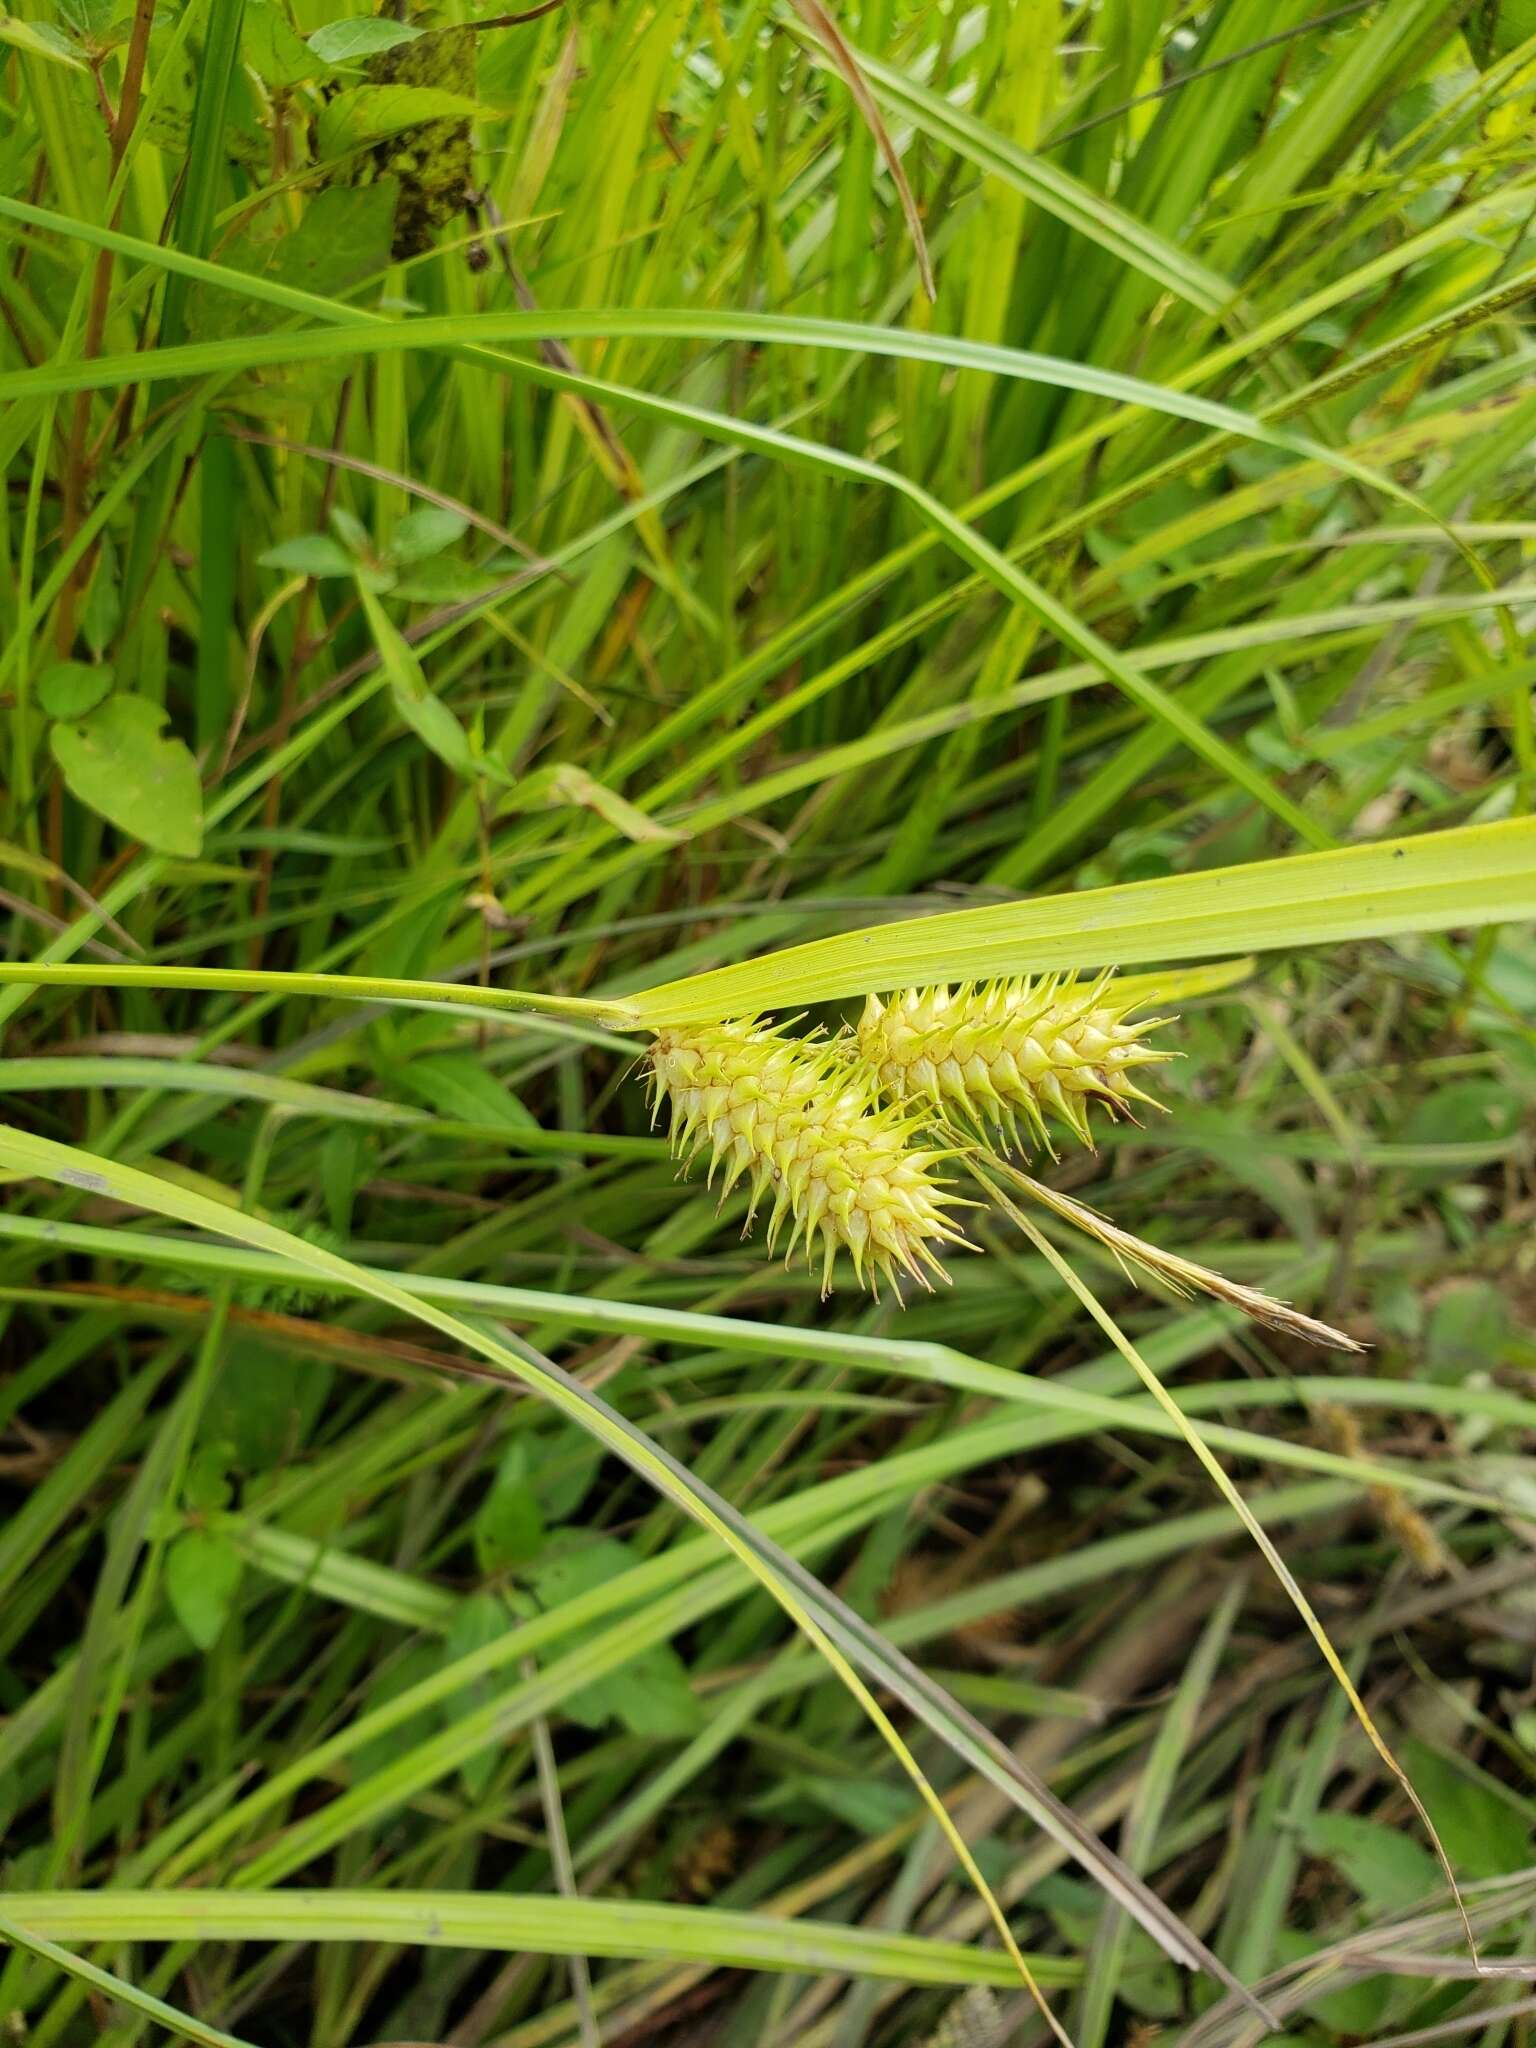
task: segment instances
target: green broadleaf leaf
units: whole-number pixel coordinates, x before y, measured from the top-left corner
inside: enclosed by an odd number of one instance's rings
[[[700,1708],[687,1682],[686,1669],[669,1644],[657,1644],[640,1654],[615,1672],[568,1695],[564,1706],[569,1717],[594,1730],[616,1720],[635,1733],[665,1740],[693,1733],[700,1723]],[[575,1538],[566,1546],[547,1550],[530,1580],[540,1607],[551,1609],[617,1576],[637,1563],[634,1551],[616,1539],[603,1538],[593,1541]]]
[[[1479,68],[1484,69],[1536,35],[1536,0],[1480,0],[1480,4],[1472,6],[1464,16],[1463,29],[1468,45]]]
[[[1437,1298],[1430,1316],[1425,1340],[1426,1362],[1432,1379],[1442,1382],[1458,1381],[1473,1373],[1488,1373],[1498,1364],[1509,1332],[1509,1310],[1502,1290],[1491,1281],[1470,1279],[1452,1284]]]
[[[432,695],[418,696],[391,679],[391,694],[399,715],[417,734],[430,751],[464,779],[472,777],[474,765],[465,734],[448,708]]]
[[[328,61],[293,31],[278,0],[245,0],[245,12],[241,28],[243,58],[268,87],[281,88],[324,75]]]
[[[416,563],[438,554],[461,538],[468,528],[469,522],[463,515],[444,507],[427,504],[403,516],[393,528],[386,550],[389,559],[403,565]]]
[[[475,600],[505,578],[447,555],[422,562],[397,575],[392,586],[392,595],[411,602],[437,605]]]
[[[52,718],[67,720],[80,718],[100,704],[111,691],[114,677],[111,664],[90,664],[73,660],[53,663],[37,677],[36,685],[38,700],[43,710]]]
[[[1336,1866],[1369,1907],[1382,1914],[1396,1913],[1433,1896],[1440,1888],[1442,1880],[1437,1861],[1421,1843],[1402,1830],[1352,1813],[1325,1812],[1314,1815],[1306,1831],[1306,1848],[1311,1855],[1323,1857]]]
[[[175,1539],[165,1555],[165,1578],[168,1597],[176,1617],[198,1648],[207,1651],[214,1646],[227,1621],[242,1569],[240,1554],[229,1537],[208,1529],[188,1529]]]
[[[530,1483],[530,1462],[526,1446],[518,1441],[504,1454],[490,1488],[475,1515],[473,1528],[475,1553],[480,1570],[489,1576],[524,1564],[537,1555],[544,1538],[544,1520]]]
[[[601,1463],[601,1450],[586,1433],[576,1429],[563,1429],[553,1438],[539,1464],[539,1488],[542,1505],[549,1521],[559,1522],[572,1515],[585,1497]]]
[[[122,619],[122,597],[116,551],[109,534],[104,534],[80,618],[81,633],[94,657],[99,661],[114,639]]]
[[[798,1789],[828,1811],[865,1835],[873,1838],[900,1824],[914,1814],[914,1801],[909,1789],[883,1780],[816,1778],[804,1781]]]
[[[461,1601],[444,1639],[442,1655],[445,1662],[453,1663],[499,1640],[515,1622],[505,1600],[495,1592],[475,1593]],[[483,1676],[443,1703],[440,1718],[450,1726],[481,1708],[490,1694],[489,1681]],[[495,1772],[498,1759],[494,1748],[487,1748],[461,1764],[459,1774],[470,1798],[481,1798]]]
[[[1455,1867],[1464,1879],[1497,1878],[1526,1868],[1530,1862],[1530,1830],[1515,1801],[1474,1766],[1455,1763],[1424,1742],[1413,1738],[1405,1746],[1402,1758]]]
[[[162,736],[167,712],[145,700],[120,694],[111,696],[82,718],[56,723],[50,730],[50,745],[72,795],[121,830],[159,852],[185,858],[196,858],[203,846],[202,791],[195,759],[181,740]]]
[[[317,29],[307,39],[308,49],[326,65],[340,66],[417,39],[424,31],[408,24],[375,17],[354,17],[328,23]]]
[[[632,1734],[658,1741],[687,1740],[703,1725],[702,1709],[689,1683],[686,1666],[670,1644],[658,1644],[645,1651],[600,1685],[613,1691],[611,1714]]]
[[[324,162],[421,124],[443,119],[468,120],[483,112],[477,101],[458,93],[411,85],[362,85],[340,92],[324,106],[317,124],[317,157]]]
[[[318,578],[352,576],[355,565],[352,557],[338,540],[323,534],[295,536],[266,549],[257,558],[260,566]]]
[[[365,186],[330,185],[309,198],[296,225],[291,225],[283,208],[259,207],[221,249],[219,269],[225,274],[225,289],[216,289],[204,281],[193,286],[188,299],[188,330],[197,337],[236,339],[248,337],[250,302],[268,293],[313,295],[318,303],[337,304],[366,279],[377,276],[388,262],[399,181],[381,177]],[[228,289],[229,273],[249,281],[249,292]],[[279,380],[276,389],[285,390],[290,380]]]
[[[235,1468],[250,1475],[271,1471],[289,1461],[303,1445],[325,1399],[333,1370],[327,1363],[240,1333],[230,1336],[204,1411],[203,1426],[216,1438],[227,1441]]]
[[[1392,1996],[1392,1979],[1379,1973],[1339,1984],[1336,1977],[1324,1978],[1324,1987],[1306,1999],[1301,2011],[1313,2016],[1336,2035],[1367,2041],[1378,2035]],[[1298,1965],[1323,1945],[1315,1934],[1283,1926],[1275,1935],[1274,1958],[1277,1964]]]

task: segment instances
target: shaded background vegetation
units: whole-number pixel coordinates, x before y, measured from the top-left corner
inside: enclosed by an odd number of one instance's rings
[[[1168,873],[1521,811],[1531,796],[1530,658],[1536,19],[1525,0],[952,6],[871,0],[838,11],[910,179],[938,281],[931,305],[877,140],[809,16],[680,0],[337,19],[338,0],[37,0],[0,22],[5,868],[7,957],[450,978],[606,994],[896,914]],[[982,2043],[1043,2037],[985,1945],[985,1915],[874,1729],[771,1602],[575,1426],[476,1378],[427,1332],[83,1192],[16,1183],[0,1218],[0,1780],[10,1889],[308,1884],[330,1895],[473,1889],[487,1910],[442,1951],[366,1921],[347,1945],[323,1896],[279,1939],[99,1947],[113,1969],[254,2043]],[[1521,1985],[1471,1982],[1434,1862],[1284,1598],[1078,1306],[1001,1226],[940,1297],[878,1307],[769,1264],[650,1136],[631,1041],[589,1026],[159,989],[0,991],[8,1115],[256,1214],[528,1337],[748,1512],[926,1665],[1135,1864],[1243,1980],[1289,1970],[1278,2004],[1296,2038],[1523,2037]],[[1531,1580],[1533,943],[1513,929],[1293,957],[1183,1015],[1162,1117],[1054,1170],[1133,1229],[1318,1309],[1373,1346],[1363,1371],[1152,1294],[1075,1248],[1282,1544],[1433,1813],[1496,1953],[1532,1946]],[[1243,2016],[1171,1966],[1007,1802],[919,1728],[911,1736],[1079,2041],[1239,2038]],[[732,420],[876,464],[931,491],[1169,695],[1136,700],[957,557],[876,470],[834,475]],[[684,1905],[638,1962],[497,1954],[499,1895],[568,1892]],[[153,2025],[37,1962],[11,1959],[0,2001],[29,2043],[131,2042]],[[1030,350],[1163,386],[1170,412],[1118,390],[882,355],[879,329]],[[865,1928],[974,1943],[953,1977],[827,1960],[812,1922]],[[1418,511],[1327,462],[1179,417],[1180,393],[1286,424],[1414,494]],[[787,1916],[779,1975],[734,1970],[712,1931],[735,1908]],[[508,1630],[592,1592],[597,1606],[540,1655],[592,1653],[539,1690]],[[363,313],[444,321],[432,347],[370,349],[324,324]],[[1018,1374],[1016,1402],[955,1390],[933,1343]],[[474,315],[584,309],[586,331],[486,340]],[[798,336],[723,336],[707,316],[765,312],[802,322]],[[88,390],[23,375],[104,358]],[[865,323],[853,348],[818,345],[815,319]]]

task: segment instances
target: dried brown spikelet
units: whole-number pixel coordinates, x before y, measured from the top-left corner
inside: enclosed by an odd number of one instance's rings
[[[855,1032],[860,1053],[892,1100],[925,1099],[967,1129],[995,1130],[1013,1145],[1050,1144],[1045,1115],[1055,1116],[1083,1145],[1092,1145],[1088,1111],[1097,1101],[1112,1115],[1132,1113],[1132,1103],[1161,1107],[1130,1079],[1131,1069],[1175,1057],[1142,1043],[1142,1035],[1167,1019],[1126,1020],[1133,1003],[1118,999],[1109,973],[1084,982],[1068,974],[908,990],[886,1003],[871,994]]]
[[[913,1117],[880,1100],[872,1082],[842,1048],[825,1041],[789,1038],[778,1028],[750,1019],[661,1031],[650,1048],[656,1110],[668,1104],[673,1151],[688,1161],[707,1149],[710,1181],[722,1170],[721,1199],[744,1177],[752,1190],[748,1224],[766,1194],[773,1193],[766,1237],[770,1251],[787,1223],[786,1260],[802,1242],[813,1270],[820,1238],[822,1294],[828,1293],[837,1249],[849,1251],[859,1281],[877,1293],[879,1280],[903,1273],[931,1287],[931,1276],[948,1279],[935,1247],[966,1242],[946,1210],[963,1205],[933,1175],[946,1150],[913,1142],[917,1126]]]
[[[1084,1203],[1037,1180],[1000,1160],[989,1164],[1013,1186],[1111,1251],[1127,1271],[1137,1268],[1156,1277],[1178,1295],[1203,1294],[1236,1309],[1263,1326],[1318,1346],[1358,1354],[1366,1348],[1351,1336],[1256,1289],[1234,1281],[1194,1261],[1157,1246],[1120,1227]],[[983,1184],[1015,1217],[1019,1213],[1002,1189],[983,1172],[977,1173]]]

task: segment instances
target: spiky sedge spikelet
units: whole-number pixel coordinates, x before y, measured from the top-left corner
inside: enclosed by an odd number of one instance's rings
[[[1133,1004],[1117,999],[1109,973],[1087,982],[1065,975],[908,990],[886,1003],[871,994],[855,1032],[860,1053],[891,1100],[925,1099],[966,1130],[993,1130],[1014,1146],[1038,1143],[1051,1150],[1045,1117],[1050,1112],[1085,1145],[1093,1143],[1087,1114],[1096,1101],[1113,1114],[1130,1114],[1133,1101],[1160,1107],[1130,1079],[1130,1070],[1174,1057],[1143,1044],[1141,1034],[1168,1020],[1126,1021]]]
[[[813,1270],[820,1241],[822,1294],[828,1293],[837,1249],[850,1253],[858,1280],[878,1293],[878,1280],[904,1273],[928,1286],[932,1276],[948,1279],[935,1248],[965,1241],[946,1210],[960,1204],[933,1175],[946,1150],[912,1143],[916,1121],[907,1113],[880,1100],[871,1078],[830,1042],[795,1038],[753,1019],[661,1031],[650,1049],[656,1111],[668,1104],[674,1153],[689,1160],[708,1149],[711,1181],[721,1172],[721,1198],[744,1177],[752,1190],[748,1223],[767,1193],[773,1193],[766,1237],[770,1251],[787,1223],[786,1259],[802,1243]]]

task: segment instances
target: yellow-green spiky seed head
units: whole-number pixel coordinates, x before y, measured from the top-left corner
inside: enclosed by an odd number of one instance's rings
[[[841,1048],[824,1041],[794,1039],[753,1019],[661,1031],[650,1050],[657,1113],[667,1105],[674,1153],[688,1161],[707,1150],[711,1183],[719,1172],[722,1198],[743,1178],[752,1192],[748,1222],[766,1196],[773,1197],[766,1236],[770,1250],[788,1223],[787,1258],[800,1243],[814,1269],[819,1250],[823,1296],[829,1289],[837,1249],[849,1252],[859,1281],[878,1292],[878,1281],[902,1273],[931,1286],[931,1276],[947,1278],[936,1248],[965,1239],[945,1211],[959,1204],[933,1173],[946,1151],[914,1143],[913,1116],[879,1099],[871,1079]]]
[[[1112,1115],[1129,1114],[1135,1101],[1160,1107],[1129,1078],[1132,1069],[1173,1057],[1143,1044],[1141,1035],[1167,1019],[1126,1021],[1134,1003],[1118,999],[1110,975],[1086,981],[1060,976],[909,990],[884,1002],[871,995],[856,1030],[858,1050],[890,1101],[924,1101],[965,1129],[994,1129],[1013,1144],[1050,1143],[1045,1116],[1058,1118],[1084,1145],[1092,1145],[1088,1110],[1098,1102]]]

